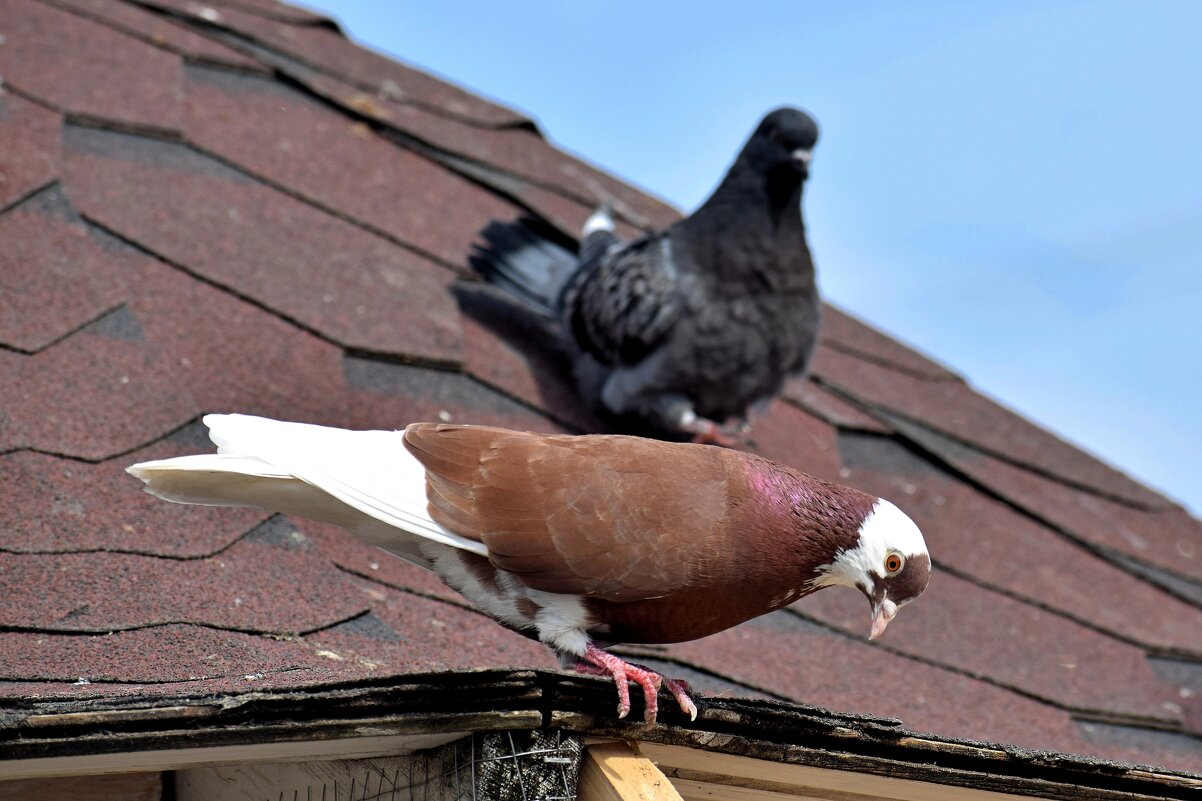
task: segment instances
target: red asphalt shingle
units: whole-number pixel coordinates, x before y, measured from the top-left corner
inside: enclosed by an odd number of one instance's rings
[[[815,382],[812,378],[794,377],[787,382],[782,395],[815,415],[840,428],[881,433],[887,433],[891,430],[883,423]]]
[[[479,291],[465,290],[459,326],[463,328],[467,371],[477,378],[565,421],[582,432],[596,430],[602,424],[576,391],[576,385],[571,376],[571,364],[562,353],[547,348],[547,329],[535,322],[514,320],[512,308],[496,304],[493,297]]]
[[[669,225],[680,217],[677,211],[661,201],[642,194],[600,170],[551,147],[537,133],[524,128],[482,129],[429,111],[364,92],[334,78],[317,73],[291,75],[319,97],[378,123],[403,145],[422,147],[426,154],[462,174],[524,205],[571,236],[576,235],[589,215],[603,202],[614,210],[616,235],[627,240],[643,235],[648,227]],[[505,163],[482,161],[495,148]],[[494,137],[494,143],[473,141],[481,137]]]
[[[667,204],[633,188],[601,170],[554,147],[535,131],[525,128],[481,129],[423,108],[359,94],[349,96],[325,76],[315,76],[305,82],[324,95],[328,95],[354,109],[436,149],[547,188],[557,188],[590,211],[603,202],[618,215],[642,227],[665,227],[679,219],[679,212]]]
[[[1076,726],[1089,744],[1088,750],[1112,760],[1140,765],[1164,766],[1184,771],[1197,772],[1198,742],[1196,737],[1171,732],[1117,725],[1094,721],[1078,721]]]
[[[542,329],[458,278],[484,225],[530,214],[573,234],[598,200],[616,202],[623,235],[677,218],[672,208],[550,146],[522,115],[351,44],[324,18],[267,0],[144,0],[0,0],[0,154],[0,498],[0,702],[0,709],[27,709],[47,699],[233,695],[462,668],[554,665],[547,648],[495,625],[434,577],[330,527],[243,510],[196,509],[158,502],[122,471],[129,462],[209,449],[199,418],[210,411],[238,411],[355,428],[397,428],[416,420],[450,420],[552,432],[606,430],[577,396],[566,365]],[[827,308],[813,379],[796,380],[755,422],[752,449],[802,470],[889,496],[926,530],[936,569],[928,595],[904,610],[879,644],[866,643],[867,604],[854,592],[832,590],[703,641],[636,651],[668,670],[739,695],[781,697],[900,719],[912,730],[1202,770],[1202,525],[1163,497],[981,396],[948,369],[837,309]]]
[[[515,186],[511,181],[497,182],[494,175],[477,177],[477,180],[492,186],[498,191],[514,197],[538,216],[555,226],[564,233],[574,237],[579,235],[588,218],[596,209],[594,205],[585,206],[564,197],[561,193],[535,185],[522,182]],[[643,229],[627,222],[615,213],[615,234],[623,241],[632,241],[646,235]]]
[[[336,23],[328,17],[317,12],[295,6],[286,5],[275,0],[211,0],[211,4],[219,8],[227,8],[236,9],[268,18],[301,25],[324,25],[332,28]]]
[[[0,251],[0,344],[29,353],[39,351],[116,308],[127,296],[123,258],[106,250],[94,241],[83,226],[68,224],[62,220],[33,209],[36,198],[0,217],[0,241],[6,244]],[[47,314],[46,309],[55,309],[55,314]]]
[[[43,697],[92,697],[102,691],[99,682],[159,685],[158,692],[171,691],[170,682],[192,682],[192,689],[226,685],[228,691],[258,691],[266,686],[285,687],[340,680],[365,675],[369,670],[317,655],[314,648],[303,641],[266,638],[247,633],[217,630],[201,626],[175,624],[107,634],[53,636],[47,633],[0,631],[0,674],[19,682],[55,682],[39,694]],[[25,687],[10,695],[0,688],[0,699],[6,696],[27,702],[30,689]],[[137,687],[137,695],[154,694],[152,687]],[[199,682],[198,679],[228,678],[229,682]],[[262,681],[274,674],[277,681]]]
[[[532,124],[525,116],[398,62],[353,44],[343,36],[327,27],[291,24],[237,11],[230,3],[217,8],[186,0],[147,0],[143,4],[233,31],[238,35],[307,66],[347,80],[396,100],[425,106],[483,127],[526,126]]]
[[[45,186],[56,177],[56,167],[59,152],[58,135],[62,120],[60,115],[16,95],[0,91],[0,210],[12,205],[36,190]]]
[[[187,136],[200,147],[314,202],[364,223],[449,265],[461,266],[477,231],[493,219],[511,216],[516,210],[503,200],[437,165],[382,139],[364,124],[337,113],[321,103],[273,80],[209,69],[187,69]]]
[[[842,466],[838,450],[836,429],[829,424],[777,398],[755,419],[756,424],[751,433],[752,446],[748,449],[760,455],[824,480],[843,483],[841,476]]]
[[[857,358],[825,345],[817,349],[812,367],[819,379],[866,403],[887,409],[954,437],[1066,481],[1149,508],[1168,508],[1170,502],[1123,474],[976,392],[963,382],[950,380],[935,381],[918,378],[903,370],[881,365],[874,359]]]
[[[894,427],[904,428],[906,435],[1007,500],[1083,541],[1148,563],[1174,574],[1202,582],[1202,523],[1179,508],[1170,507],[1162,511],[1148,512],[1064,485],[951,441],[933,432],[895,420]]]
[[[311,635],[306,640],[339,654],[374,663],[390,673],[482,667],[514,666],[552,668],[558,663],[544,645],[507,630],[498,630],[497,624],[484,615],[362,580],[350,580],[364,602],[372,605],[372,620],[356,621]]]
[[[0,73],[8,85],[70,114],[131,126],[178,131],[183,115],[182,65],[179,57],[81,17],[29,0],[0,0]]]
[[[182,622],[224,629],[281,634],[303,632],[324,628],[368,611],[369,606],[348,584],[346,574],[325,562],[308,557],[306,537],[281,519],[274,518],[223,551],[201,559],[183,560],[109,553],[41,554],[0,554],[0,617],[7,626],[24,629],[97,633]],[[130,596],[142,599],[137,605],[128,603]],[[32,594],[19,588],[35,588]]]
[[[97,461],[146,445],[206,411],[232,409],[267,411],[285,403],[297,417],[331,417],[343,403],[330,392],[340,384],[341,363],[338,349],[300,331],[268,313],[121,245],[128,284],[137,294],[122,308],[37,354],[18,358],[14,381],[0,382],[0,402],[7,416],[12,444]]]
[[[440,361],[458,361],[462,349],[454,300],[448,291],[452,273],[382,238],[256,182],[184,146],[91,129],[72,129],[67,138],[64,171],[69,192],[84,214],[163,257],[346,346]]]
[[[1180,652],[1202,657],[1202,609],[1171,596],[999,502],[943,474],[916,476],[853,468],[846,480],[859,488],[894,499],[919,526],[940,568],[946,567],[981,584],[1030,601],[1159,652]]]
[[[0,416],[0,453],[22,446],[22,433],[15,429],[10,418],[5,414]],[[6,380],[12,380],[17,374],[20,367],[24,362],[24,357],[9,350],[0,349],[0,375],[4,376]],[[4,394],[0,391],[0,402]]]
[[[1151,660],[1153,670],[1166,681],[1178,687],[1178,703],[1182,708],[1183,721],[1185,730],[1196,736],[1202,736],[1202,662],[1194,659],[1174,659],[1158,658]]]
[[[414,421],[435,420],[497,426],[550,433],[564,433],[562,429],[542,415],[462,374],[348,356],[344,361],[345,389],[340,390],[339,424],[355,428],[398,429]]]
[[[178,427],[193,416],[198,405],[185,388],[180,386],[172,367],[141,343],[95,333],[85,330],[33,356],[23,357],[0,388],[0,403],[8,417],[10,445],[91,460],[104,459],[139,446]]]
[[[823,315],[820,339],[830,346],[849,351],[869,360],[931,380],[960,380],[957,376],[947,368],[928,357],[870,327],[852,315],[827,303],[823,308]]]
[[[900,718],[910,730],[954,737],[1023,744],[1028,747],[1080,753],[1086,749],[1068,714],[1002,688],[915,660],[898,658],[870,645],[814,626],[787,614],[773,614],[701,640],[673,645],[669,654],[723,675],[802,702],[845,711]]]
[[[1151,669],[1142,650],[1051,613],[983,588],[946,571],[935,574],[922,600],[901,611],[880,645],[919,659],[928,660],[1074,710],[1108,713],[1120,717],[1179,722],[1181,709],[1175,705],[1176,689],[1160,679]],[[855,592],[820,592],[795,604],[797,611],[857,636],[866,636],[869,623],[867,602]]]
[[[294,524],[313,545],[313,553],[347,572],[376,584],[425,596],[466,608],[472,607],[461,595],[447,586],[432,573],[355,539],[344,530],[333,525],[295,519]]]
[[[171,51],[191,61],[219,64],[240,69],[262,72],[267,70],[262,64],[217,41],[194,32],[165,18],[120,0],[47,0],[54,5],[92,19],[155,46]]]
[[[97,464],[27,451],[17,451],[0,456],[0,497],[7,499],[0,506],[0,552],[44,554],[103,551],[146,554],[180,559],[209,556],[227,547],[267,517],[264,511],[245,509],[213,509],[198,517],[191,508],[165,503],[145,493],[130,493],[136,486],[124,470],[126,459],[118,458]],[[130,463],[193,453],[209,446],[197,429],[191,437],[173,437],[128,455]]]

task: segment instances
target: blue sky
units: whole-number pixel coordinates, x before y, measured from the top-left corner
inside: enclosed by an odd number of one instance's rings
[[[340,20],[354,39],[533,115],[555,143],[688,211],[709,193],[762,113],[780,104],[798,105],[814,114],[823,128],[804,205],[822,289],[830,300],[964,373],[975,387],[1202,512],[1202,101],[1201,2],[889,2],[633,3],[527,2],[329,2],[315,5]]]

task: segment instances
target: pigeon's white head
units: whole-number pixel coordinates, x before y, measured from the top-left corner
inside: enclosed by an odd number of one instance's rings
[[[855,546],[838,552],[834,559],[815,583],[822,586],[837,584],[854,587],[863,592],[872,605],[872,624],[870,640],[879,637],[900,608],[917,598],[926,588],[930,580],[931,562],[924,539],[917,525],[903,512],[887,500],[878,499],[859,527],[859,536]]]

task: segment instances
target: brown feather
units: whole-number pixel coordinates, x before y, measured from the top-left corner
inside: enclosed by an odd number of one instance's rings
[[[622,604],[665,596],[684,589],[736,588],[735,598],[778,594],[807,580],[841,548],[849,546],[874,498],[808,477],[753,456],[726,449],[621,436],[547,436],[492,428],[422,423],[406,428],[405,444],[427,469],[430,516],[452,531],[486,543],[493,565],[516,575],[525,585],[542,591],[585,595],[603,602]]]

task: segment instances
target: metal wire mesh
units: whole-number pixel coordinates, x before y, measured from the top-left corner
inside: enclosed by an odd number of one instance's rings
[[[346,769],[341,776],[333,776],[302,788],[295,787],[280,791],[277,797],[264,801],[574,801],[583,746],[581,739],[556,731],[528,731],[479,733],[441,747],[402,758],[341,763]]]
[[[531,731],[527,732],[502,732],[475,736],[451,745],[454,752],[456,784],[453,801],[574,801],[582,747],[579,738],[566,737],[560,732]]]

